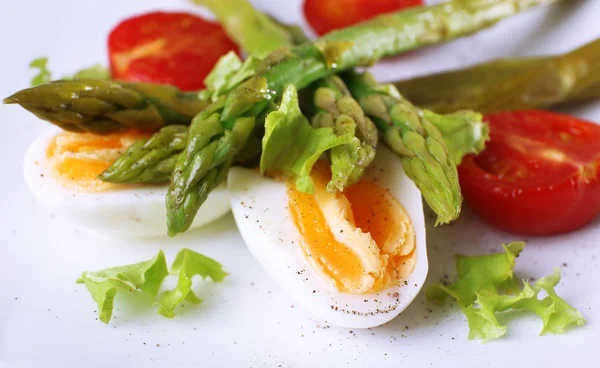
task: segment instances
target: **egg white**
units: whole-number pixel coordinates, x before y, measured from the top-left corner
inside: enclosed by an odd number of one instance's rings
[[[23,167],[24,175],[27,185],[37,200],[58,216],[62,216],[70,221],[99,235],[111,238],[144,238],[167,235],[165,199],[168,185],[139,185],[106,191],[80,193],[66,188],[54,179],[48,165],[46,152],[52,138],[61,131],[52,129],[43,133],[31,144],[26,154]],[[190,229],[197,228],[217,219],[230,211],[230,197],[225,182],[210,194],[198,213]]]
[[[423,208],[420,193],[412,181],[404,174],[399,158],[385,147],[379,145],[376,158],[365,176],[377,180],[379,185],[390,190],[391,194],[403,205],[412,221],[416,236],[415,269],[403,284],[376,293],[364,294],[353,294],[339,291],[329,283],[325,282],[311,266],[299,243],[301,236],[289,212],[285,183],[280,181],[263,177],[257,171],[236,167],[231,169],[228,179],[228,186],[232,196],[232,211],[241,234],[249,250],[280,287],[284,288],[299,304],[328,323],[349,328],[367,328],[384,324],[398,315],[413,301],[424,284],[428,269]]]

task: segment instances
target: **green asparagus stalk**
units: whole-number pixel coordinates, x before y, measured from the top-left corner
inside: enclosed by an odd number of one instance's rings
[[[173,170],[178,156],[184,149],[188,134],[188,127],[179,126],[161,128],[149,141],[143,140],[138,142],[132,146],[99,177],[101,180],[114,183],[135,183],[168,181]],[[291,45],[294,40],[291,32],[275,23],[266,15],[257,11],[245,0],[231,0],[227,2],[216,0],[200,0],[194,2],[208,6],[223,24],[225,28],[246,51],[263,56],[280,47]],[[256,126],[257,132],[251,134],[245,147],[237,155],[234,159],[234,163],[243,164],[250,163],[260,155],[261,149],[261,138],[260,129],[264,124],[264,115]]]
[[[98,178],[104,181],[119,184],[164,183],[169,181],[178,157],[185,148],[189,132],[189,126],[179,125],[170,125],[163,128],[148,140],[140,140],[131,146],[107,169]],[[264,120],[267,113],[273,109],[267,109],[265,113],[258,117],[259,122],[250,136],[245,147],[233,158],[233,163],[241,165],[248,165],[257,160],[261,152],[261,141],[264,134]]]
[[[193,164],[212,157],[213,143],[222,141],[222,131],[211,132],[217,118],[225,130],[236,130],[238,125],[263,110],[269,102],[277,98],[285,86],[292,84],[300,89],[321,78],[358,66],[367,66],[386,56],[397,54],[418,47],[454,39],[471,34],[519,12],[535,6],[552,3],[557,0],[483,0],[467,2],[453,2],[416,8],[381,16],[353,27],[333,32],[313,42],[290,48],[281,49],[270,54],[254,76],[239,85],[225,95],[225,103],[221,106],[208,107],[216,112],[212,115],[202,114],[204,118],[193,122],[186,151],[179,158],[173,174],[173,179],[167,200],[168,225],[170,236],[183,231],[195,214],[185,213],[182,208],[202,180],[203,172],[194,168]],[[414,150],[407,153],[428,151],[430,160],[412,160],[405,167],[409,175],[424,183],[431,179],[430,175],[438,175],[436,188],[421,187],[427,201],[439,216],[438,222],[446,222],[455,218],[460,210],[461,197],[458,186],[449,182],[453,180],[456,184],[456,168],[443,145],[442,139],[431,132],[432,125],[425,122],[424,133],[432,136],[426,140],[418,134],[408,145]],[[232,157],[241,144],[222,151]],[[205,166],[215,167],[221,164],[212,160]],[[425,146],[419,149],[412,144]],[[391,138],[385,139],[395,143]],[[188,222],[182,221],[185,216]]]
[[[266,56],[274,50],[297,43],[289,32],[275,23],[265,14],[256,10],[247,0],[193,0],[194,3],[206,6],[216,16],[232,39],[246,51],[257,57],[261,58]]]
[[[123,84],[117,82],[80,80],[54,82],[21,91],[3,101],[8,104],[16,102],[42,119],[47,120],[67,130],[78,132],[87,131],[100,134],[114,133],[132,127],[139,130],[154,131],[167,124],[188,124],[205,103],[197,100],[197,93],[182,93],[170,87],[132,83]],[[327,55],[341,53],[341,58],[335,60],[335,67],[330,71],[323,70],[327,65],[307,63],[305,69],[316,74],[325,74],[348,68],[351,64],[370,64],[384,56],[401,52],[425,45],[452,39],[473,33],[511,15],[535,6],[552,3],[560,0],[475,0],[468,2],[460,1],[429,7],[419,8],[397,15],[388,15],[347,30],[335,32],[323,38],[318,45]],[[589,95],[595,95],[595,87],[578,93],[577,98],[585,98]],[[353,41],[353,46],[344,52],[339,41]],[[296,54],[302,57],[309,56],[300,48]],[[282,77],[282,82],[296,82]],[[307,80],[315,80],[316,76],[309,75]],[[308,83],[299,83],[299,88]],[[297,68],[288,72],[296,73]],[[283,88],[275,83],[275,87]]]
[[[355,138],[351,143],[332,148],[330,152],[332,179],[326,188],[330,191],[342,191],[347,187],[358,181],[375,156],[375,149],[378,139],[377,127],[364,114],[359,104],[353,99],[340,77],[330,76],[315,82],[309,92],[314,96],[312,124],[315,128],[330,127],[337,136],[349,134]],[[258,11],[246,0],[236,0],[225,2],[214,0],[197,0],[198,3],[205,5],[215,14],[229,35],[246,51],[253,54],[263,55],[278,48],[300,44],[309,40],[301,28],[284,24]]]
[[[167,194],[167,208],[171,210],[168,214],[168,234],[172,236],[189,228],[199,208],[210,192],[224,180],[235,156],[246,146],[247,141],[255,127],[255,116],[238,117],[231,129],[225,129],[221,123],[221,117],[216,107],[223,105],[225,100],[221,99],[199,114],[191,124],[187,144],[183,153],[179,155],[171,177],[172,182]],[[177,229],[176,233],[171,229]]]
[[[474,147],[473,142],[464,143],[465,138],[478,140],[481,149],[487,137],[486,125],[481,122],[482,115],[468,111],[449,116],[443,116],[418,109],[402,96],[391,86],[380,86],[368,72],[362,74],[351,72],[343,75],[349,89],[380,130],[384,140],[393,151],[400,156],[405,173],[414,181],[428,204],[438,216],[437,224],[450,222],[460,215],[462,199],[455,162],[459,157],[452,157],[445,145],[443,136],[436,123],[449,135],[456,138],[448,137],[457,156],[461,154],[455,151],[463,147]],[[474,137],[471,131],[473,126],[480,126],[482,136]]]
[[[317,128],[330,127],[338,137],[348,134],[354,137],[351,143],[333,147],[330,152],[332,178],[327,187],[327,191],[343,191],[347,187],[357,182],[362,176],[365,170],[375,157],[375,149],[378,139],[378,133],[377,128],[371,120],[365,116],[363,109],[351,95],[343,81],[338,76],[331,76],[315,82],[314,105],[318,112],[312,117],[312,125]]]
[[[189,124],[192,118],[208,104],[204,101],[200,101],[196,92],[185,93],[172,86],[141,83],[131,83],[102,80],[77,80],[73,81],[56,81],[19,91],[4,100],[5,104],[19,104],[40,118],[48,121],[66,130],[76,132],[90,132],[96,134],[107,134],[132,129],[143,131],[154,131],[168,124]]]
[[[470,68],[433,75],[395,83],[400,92],[407,98],[419,106],[441,113],[456,111],[462,109],[473,109],[486,113],[521,109],[544,108],[562,104],[600,98],[600,38],[566,54],[557,56],[516,59],[502,59],[478,65]]]
[[[126,183],[163,182],[168,180],[174,167],[177,156],[185,147],[188,135],[188,127],[181,125],[171,125],[162,128],[159,132],[155,133],[149,140],[140,140],[135,143],[122,155],[105,171],[99,177],[101,180],[114,183]]]

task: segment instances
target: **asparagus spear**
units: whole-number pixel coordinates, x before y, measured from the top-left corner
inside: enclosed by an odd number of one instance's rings
[[[363,109],[351,95],[341,78],[334,75],[315,82],[314,105],[318,112],[312,117],[312,125],[317,128],[324,127],[330,127],[338,137],[348,134],[354,137],[351,143],[333,147],[330,152],[332,178],[326,188],[330,191],[342,191],[347,187],[357,182],[362,176],[365,170],[375,157],[375,149],[378,139],[377,128],[371,120],[365,116]]]
[[[188,135],[188,127],[181,125],[171,125],[162,128],[159,132],[155,133],[149,140],[140,140],[135,143],[122,155],[105,171],[99,177],[101,180],[114,183],[131,183],[154,182],[168,181],[171,173],[174,167],[177,156],[185,147]]]
[[[373,120],[382,133],[383,138],[390,148],[401,157],[404,171],[415,183],[429,205],[438,215],[437,223],[446,223],[456,218],[460,212],[462,200],[456,167],[444,144],[442,135],[438,129],[426,115],[393,89],[383,90],[371,75],[367,73],[361,74],[350,72],[343,76],[351,92],[358,100],[365,111]]]
[[[188,128],[179,125],[163,128],[147,141],[140,141],[133,145],[100,176],[101,180],[114,183],[134,183],[168,181],[173,170],[178,156],[184,149],[188,134]],[[292,33],[288,33],[286,29],[273,22],[268,16],[255,10],[246,0],[232,0],[225,2],[218,0],[199,0],[194,2],[208,6],[223,24],[228,32],[234,36],[235,41],[247,51],[256,55],[264,55],[280,47],[291,45],[293,41]],[[250,162],[260,154],[261,146],[261,137],[257,134],[251,134],[250,140],[242,151],[238,153],[234,162],[241,163]],[[263,126],[264,116],[259,121],[258,127]],[[170,171],[165,175],[166,169]],[[222,170],[227,168],[223,165]]]
[[[314,96],[312,125],[316,128],[330,127],[337,136],[349,134],[355,138],[351,143],[332,148],[330,152],[332,178],[327,187],[330,191],[342,191],[348,186],[358,181],[375,156],[375,148],[378,138],[377,129],[371,120],[366,118],[359,104],[353,99],[340,77],[330,76],[313,83],[310,93]],[[301,28],[284,24],[258,11],[246,0],[236,0],[225,2],[214,0],[197,0],[196,2],[207,6],[225,27],[226,31],[243,49],[252,54],[264,55],[278,48],[309,41]]]
[[[5,104],[19,104],[40,118],[48,121],[66,130],[77,132],[91,132],[97,134],[108,134],[133,128],[142,131],[154,131],[168,124],[188,124],[192,118],[208,104],[199,100],[196,93],[185,93],[173,86],[100,80],[76,80],[74,81],[56,81],[19,91],[4,100]]]
[[[450,112],[466,108],[473,109],[486,113],[519,109],[542,108],[559,104],[600,98],[600,38],[566,54],[555,56],[519,59],[503,59],[482,64],[466,69],[438,74],[395,83],[400,92],[407,98],[419,106],[438,112]]]
[[[208,120],[220,120],[222,128],[234,130],[250,116],[256,115],[272,100],[276,99],[286,85],[292,84],[300,89],[319,79],[356,66],[364,66],[374,63],[381,58],[426,45],[449,40],[474,33],[507,17],[534,6],[552,3],[557,0],[484,0],[469,2],[453,2],[416,8],[381,16],[353,27],[333,32],[313,42],[287,49],[281,49],[270,54],[254,76],[239,85],[227,94],[223,106],[215,107],[215,114],[206,116],[193,122],[187,148],[178,160],[174,171],[172,184],[167,197],[168,226],[170,235],[184,231],[194,215],[181,209],[202,182],[203,172],[195,169],[193,165],[198,161],[212,157],[212,145],[223,146],[223,131],[210,132],[211,127],[217,123]],[[455,218],[460,208],[460,193],[457,186],[450,183],[449,179],[456,181],[456,168],[439,139],[425,140],[420,136],[410,143],[424,145],[419,152],[427,148],[430,155],[440,155],[428,160],[424,157],[418,164],[404,165],[410,176],[426,182],[432,172],[444,178],[436,178],[440,185],[436,189],[423,192],[433,209],[440,215],[439,222],[446,222]],[[237,145],[222,150],[230,157],[236,154]],[[206,167],[216,167],[221,163],[214,159],[206,163]],[[424,124],[425,133],[430,135],[432,124]],[[435,164],[437,169],[429,168],[428,164]]]
[[[117,132],[131,126],[141,130],[155,130],[167,124],[189,124],[193,116],[204,106],[203,102],[195,101],[197,93],[183,93],[175,91],[166,92],[164,86],[146,85],[138,89],[137,83],[127,83],[127,90],[137,96],[133,100],[138,102],[131,106],[132,97],[127,92],[116,93],[113,82],[95,84],[91,81],[63,81],[46,86],[42,85],[21,91],[3,101],[6,103],[17,103],[42,119],[47,120],[67,130],[79,132],[87,131],[102,134]],[[423,11],[415,10],[403,16],[408,21],[404,23],[402,17],[387,16],[380,19],[379,25],[369,26],[370,22],[362,26],[366,31],[370,31],[369,27],[378,28],[378,32],[384,33],[388,18],[390,25],[396,26],[387,29],[388,33],[414,34],[415,37],[380,38],[394,42],[394,52],[381,52],[376,50],[385,50],[385,46],[376,42],[360,56],[349,50],[344,57],[350,61],[373,62],[383,56],[423,45],[451,39],[475,32],[519,11],[561,0],[475,0],[474,4],[458,2],[429,7]],[[322,40],[339,41],[347,38],[344,32],[335,32]],[[596,88],[590,88],[577,95],[577,99],[595,95]],[[360,45],[369,43],[369,36],[363,35]],[[344,62],[335,67],[347,67]],[[360,29],[354,26],[355,33],[360,33]],[[89,82],[92,86],[85,86],[85,82]],[[110,98],[105,102],[108,94]]]
[[[377,129],[369,118],[365,117],[361,107],[350,95],[342,80],[334,75],[315,82],[308,93],[314,96],[313,109],[318,110],[312,120],[314,127],[331,127],[339,136],[350,133],[354,136],[358,136],[352,143],[332,149],[331,154],[333,179],[329,184],[330,190],[341,190],[357,181],[374,157],[377,140]],[[124,155],[125,159],[120,159],[99,178],[111,182],[139,182],[165,180],[169,179],[163,173],[174,166],[175,158],[183,149],[177,142],[164,141],[168,139],[181,141],[177,135],[160,132],[151,141],[161,142],[157,145],[140,143],[131,147]],[[252,13],[259,13],[244,0],[235,0],[234,3],[215,2],[209,1],[205,4],[220,17],[223,24],[235,23],[234,31],[226,26],[232,37],[248,51],[264,52],[269,44],[261,42],[247,44],[253,40],[262,37],[265,29],[280,27],[280,31],[288,33],[289,37],[272,39],[271,43],[275,46],[286,46],[291,38],[295,44],[306,41],[307,37],[299,27],[283,24],[272,18],[264,18]],[[431,120],[441,131],[450,153],[457,164],[466,153],[476,153],[483,149],[483,145],[487,137],[486,126],[475,118],[464,119],[465,113],[454,116],[432,116]],[[238,154],[234,162],[239,163],[247,163],[260,154],[260,134],[255,134],[246,149]],[[237,22],[231,22],[228,18],[232,12],[234,17],[240,9],[244,10],[243,17]],[[168,152],[172,156],[168,157],[160,156],[163,160],[149,159]],[[172,149],[167,152],[166,147]],[[256,21],[249,22],[250,18]]]
[[[193,0],[193,2],[208,7],[221,23],[231,38],[247,52],[259,57],[264,57],[274,50],[283,47],[298,43],[293,39],[293,35],[273,21],[265,14],[256,10],[247,0]]]

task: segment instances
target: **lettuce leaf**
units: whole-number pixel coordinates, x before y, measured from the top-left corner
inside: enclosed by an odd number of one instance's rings
[[[441,115],[427,110],[422,110],[423,117],[437,127],[441,133],[449,153],[456,165],[460,164],[464,156],[468,154],[478,154],[485,148],[485,144],[489,139],[489,128],[487,124],[482,121],[483,117],[480,113],[469,111],[460,111],[450,114]]]
[[[75,283],[85,284],[98,306],[99,319],[104,323],[108,324],[112,316],[115,295],[119,289],[131,292],[138,291],[148,294],[151,298],[153,304],[159,304],[159,314],[172,319],[175,315],[173,311],[183,299],[197,304],[201,301],[191,290],[193,276],[199,275],[205,278],[209,277],[214,281],[222,281],[228,274],[222,270],[222,265],[210,258],[186,248],[178,253],[173,263],[171,272],[179,275],[177,285],[175,289],[163,292],[159,297],[159,291],[164,280],[169,274],[165,257],[162,249],[156,256],[150,260],[138,263],[116,267],[94,272],[83,272],[81,276]]]
[[[118,288],[128,291],[142,291],[150,295],[153,301],[157,295],[164,279],[168,274],[166,260],[163,252],[159,251],[157,255],[150,260],[134,264],[110,268],[104,270],[93,272],[83,272],[81,277],[75,282],[79,284],[85,284],[92,297],[98,306],[99,320],[107,324],[111,320],[115,296]]]
[[[314,193],[314,188],[310,173],[313,166],[319,157],[326,151],[334,147],[350,143],[354,137],[348,134],[337,137],[331,128],[313,128],[299,109],[297,90],[291,84],[284,91],[279,109],[269,114],[265,122],[265,134],[262,141],[263,150],[260,161],[260,170],[262,174],[282,174],[286,177],[290,177],[296,179],[296,189],[303,192]]]
[[[47,67],[48,59],[47,57],[39,57],[41,58],[34,59],[29,65],[30,68],[39,70],[38,74],[33,77],[31,81],[31,86],[33,87],[38,85],[47,83],[51,81],[52,77],[51,73]]]
[[[249,57],[243,62],[234,51],[230,51],[219,59],[211,71],[204,80],[207,89],[201,92],[200,98],[215,100],[221,95],[228,91],[250,77],[256,74],[257,70],[261,64],[261,60],[253,56]]]
[[[63,79],[71,79],[75,80],[80,79],[90,79],[103,80],[107,80],[111,79],[111,75],[109,70],[100,64],[96,64],[90,67],[85,68],[77,72],[71,77],[67,76],[63,77]]]
[[[96,64],[90,67],[85,68],[77,72],[72,76],[65,76],[61,79],[66,80],[88,79],[107,80],[111,79],[111,75],[108,69],[99,64]],[[31,79],[31,84],[32,87],[52,81],[52,74],[47,67],[48,59],[47,57],[41,57],[36,59],[35,59],[30,63],[29,67],[33,69],[39,69],[39,73]]]
[[[166,317],[171,318],[175,316],[174,309],[184,300],[197,304],[202,301],[191,291],[192,283],[192,278],[197,275],[203,278],[210,278],[215,282],[221,282],[228,274],[222,268],[221,264],[210,258],[186,248],[185,248],[178,253],[171,267],[171,274],[178,274],[178,281],[177,285],[174,289],[164,292],[158,302],[159,308],[159,313]]]
[[[515,259],[523,249],[525,244],[521,242],[517,242],[503,245],[505,252],[491,255],[465,257],[457,255],[457,280],[449,286],[439,285],[432,285],[427,292],[428,298],[442,302],[449,296],[453,297],[467,318],[469,329],[469,339],[481,339],[485,341],[501,337],[506,333],[507,327],[500,324],[496,317],[496,313],[506,311],[510,309],[524,309],[537,314],[542,318],[543,324],[542,335],[549,332],[554,333],[562,333],[570,325],[582,326],[585,320],[582,314],[576,309],[571,306],[555,292],[554,288],[560,281],[560,269],[556,268],[553,274],[539,279],[533,286],[524,280],[523,287],[514,276],[513,271],[515,264]],[[539,300],[538,294],[543,290],[548,296]]]

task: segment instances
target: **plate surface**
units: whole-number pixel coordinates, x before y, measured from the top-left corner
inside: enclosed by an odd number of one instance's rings
[[[41,208],[28,191],[22,175],[22,161],[28,145],[46,128],[45,124],[17,106],[0,106],[3,143],[0,147],[3,176],[0,193],[0,365],[68,367],[150,366],[231,367],[286,367],[329,366],[425,367],[590,366],[600,357],[596,342],[600,341],[600,289],[594,285],[599,276],[600,218],[576,233],[548,238],[531,238],[516,267],[520,277],[537,277],[551,273],[553,266],[563,266],[563,280],[558,289],[561,296],[584,313],[589,324],[563,335],[538,337],[542,321],[531,315],[514,314],[506,317],[510,330],[505,338],[485,344],[467,340],[467,323],[456,307],[428,305],[422,293],[405,312],[387,325],[369,330],[351,330],[329,326],[308,314],[269,278],[246,249],[230,214],[207,228],[171,240],[160,239],[132,242],[112,242],[94,237]],[[59,0],[48,2],[30,0],[7,2],[0,14],[3,56],[0,61],[0,98],[27,86],[32,73],[26,66],[33,58],[49,55],[51,68],[57,77],[97,62],[106,63],[105,46],[108,29],[126,16],[154,9],[178,9],[201,11],[182,0],[79,1]],[[564,52],[600,36],[600,0],[572,1],[519,15],[473,37],[385,61],[372,69],[382,82],[453,68],[504,56],[521,56]],[[206,302],[197,307],[184,307],[173,321],[160,316],[142,300],[125,295],[118,297],[113,321],[107,326],[96,320],[96,306],[83,286],[74,284],[80,272],[149,259],[162,248],[170,261],[181,247],[189,247],[222,261],[232,275],[220,285],[197,291]],[[477,254],[499,251],[501,243],[522,239],[496,231],[483,224],[466,207],[460,219],[450,226],[434,228],[432,215],[427,213],[430,270],[427,284],[438,282],[446,274],[454,276],[454,253]],[[255,4],[285,20],[300,23],[300,1],[254,0]],[[568,112],[600,123],[600,103],[583,105]]]

